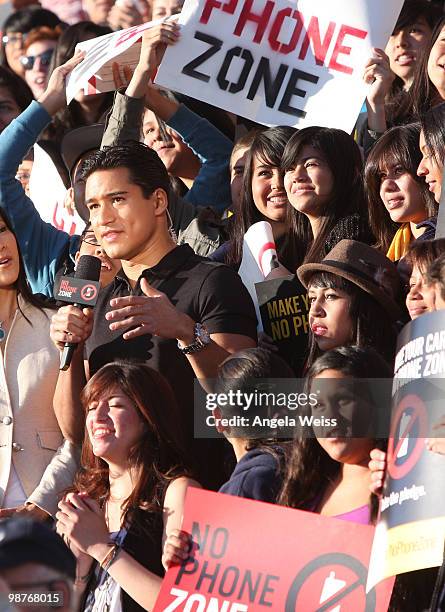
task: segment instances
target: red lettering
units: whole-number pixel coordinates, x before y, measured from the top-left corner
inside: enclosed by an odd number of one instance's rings
[[[138,35],[141,31],[139,26],[135,26],[126,31],[125,31],[120,35],[115,44],[115,47],[117,47],[125,42]]]
[[[212,13],[213,9],[221,9],[221,2],[217,0],[206,0],[206,2],[202,14],[200,18],[200,23],[207,24]],[[222,6],[222,11],[230,14],[234,13],[238,3],[238,0],[228,0],[230,1]]]
[[[58,229],[63,231],[64,227],[64,222],[62,218],[60,222],[57,221],[57,218],[58,204],[56,204],[53,214],[53,226],[57,228]]]
[[[267,1],[262,12],[258,14],[251,11],[253,3],[253,0],[245,0],[244,5],[234,32],[234,35],[241,36],[245,26],[248,21],[251,21],[257,24],[257,29],[252,42],[261,43],[263,36],[268,24],[275,5],[272,0],[267,0]]]
[[[314,55],[317,65],[324,65],[326,57],[335,29],[335,22],[330,22],[325,36],[323,42],[321,40],[319,21],[317,17],[312,17],[307,28],[307,31],[300,50],[299,59],[304,60],[307,54],[308,49],[311,41]]]
[[[336,42],[330,62],[329,67],[331,69],[348,74],[353,74],[353,69],[337,62],[339,54],[350,55],[351,47],[343,46],[344,39],[348,35],[354,36],[360,39],[366,39],[368,32],[346,25],[342,25]]]
[[[69,287],[69,281],[67,280],[63,280],[62,278],[60,285],[60,289],[63,290],[67,290]]]
[[[287,54],[295,50],[303,27],[303,17],[299,11],[295,10],[293,12],[291,8],[285,8],[278,12],[272,27],[270,31],[268,40],[272,50],[285,54]],[[288,44],[283,44],[278,41],[278,37],[280,33],[285,17],[291,17],[297,21],[290,41]]]

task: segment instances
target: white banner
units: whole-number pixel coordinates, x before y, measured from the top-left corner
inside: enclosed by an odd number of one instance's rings
[[[34,147],[34,160],[29,185],[30,197],[43,220],[49,223],[58,229],[62,230],[71,235],[81,233],[85,227],[85,223],[76,212],[72,215],[68,212],[64,206],[64,202],[66,193],[66,189],[60,176],[51,158],[42,147],[36,144]],[[47,189],[50,184],[51,189]]]
[[[372,47],[385,47],[401,9],[404,0],[186,0],[178,22],[182,24],[180,41],[168,48],[156,77],[156,83],[266,125],[290,125],[300,128],[311,125],[334,127],[351,132],[363,103],[367,87],[362,80],[364,65],[372,53]]]
[[[144,31],[164,21],[160,19],[123,30],[115,32],[80,43],[76,46],[76,50],[86,51],[86,55],[83,61],[76,67],[68,77],[66,91],[67,103],[69,104],[78,92],[83,90],[86,95],[116,90],[112,72],[112,62],[118,62],[121,71],[126,64],[134,69],[139,61],[140,51],[140,40]]]

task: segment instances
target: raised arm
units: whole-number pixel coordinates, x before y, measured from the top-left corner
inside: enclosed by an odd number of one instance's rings
[[[52,114],[65,103],[65,77],[82,58],[81,55],[55,70],[49,82],[47,89],[38,102],[33,101],[29,107],[0,134],[0,205],[10,218],[18,239],[24,260],[26,273],[33,292],[43,293],[52,297],[52,289],[57,263],[61,256],[71,245],[70,236],[42,220],[32,201],[27,197],[21,184],[15,177],[17,169],[27,152],[36,142],[41,132],[50,122]]]

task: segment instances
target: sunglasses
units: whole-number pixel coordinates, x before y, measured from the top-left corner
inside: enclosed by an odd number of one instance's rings
[[[25,70],[29,70],[33,69],[36,59],[40,57],[40,65],[47,68],[50,64],[53,53],[53,49],[51,49],[35,56],[21,56],[20,61]]]

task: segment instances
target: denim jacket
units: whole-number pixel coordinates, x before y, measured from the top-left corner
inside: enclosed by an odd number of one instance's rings
[[[20,181],[15,179],[18,167],[29,150],[37,141],[40,133],[51,122],[51,117],[39,102],[33,101],[21,115],[10,123],[0,135],[0,206],[7,214],[13,226],[24,262],[26,275],[32,292],[52,297],[55,275],[62,261],[70,255],[74,256],[79,244],[79,236],[72,236],[43,221],[30,198],[26,195]]]

